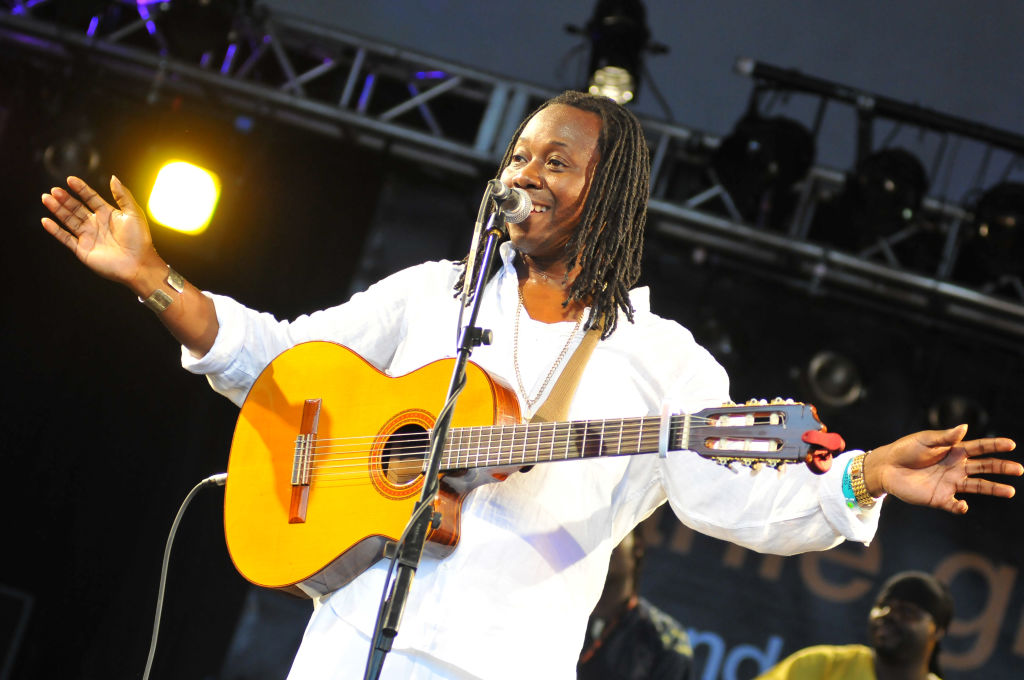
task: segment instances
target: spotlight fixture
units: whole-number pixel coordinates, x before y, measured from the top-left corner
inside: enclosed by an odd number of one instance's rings
[[[870,223],[876,224],[876,229],[883,231],[894,230],[915,218],[928,189],[929,182],[923,165],[912,153],[900,148],[887,148],[866,156],[858,164],[848,186],[862,207]]]
[[[835,351],[824,350],[815,354],[809,362],[806,371],[806,380],[812,399],[815,403],[832,407],[844,407],[849,406],[861,398],[864,392],[864,385],[858,368],[852,359]]]
[[[148,209],[155,221],[174,230],[190,234],[198,234],[206,228],[212,218],[220,193],[220,181],[214,173],[184,161],[172,161],[163,166],[158,173],[148,203]]]
[[[728,193],[741,216],[751,222],[778,222],[784,209],[786,192],[806,176],[815,158],[815,144],[813,136],[807,128],[797,121],[782,117],[765,118],[755,112],[742,117],[732,131],[722,142],[712,157],[711,166],[718,181]]]
[[[1024,237],[1021,232],[1024,227],[1024,184],[1012,182],[997,184],[983,194],[973,209],[973,221],[965,246],[979,267],[976,278],[991,280],[1006,277],[1024,277]]]
[[[889,238],[914,223],[929,186],[926,170],[916,156],[903,149],[894,147],[880,150],[864,156],[852,171],[847,174],[843,190],[836,198],[819,206],[812,229],[814,237],[853,252],[876,246],[880,240]],[[917,252],[909,259],[927,261],[934,253]]]
[[[968,432],[978,436],[985,436],[989,421],[989,415],[986,409],[977,401],[969,397],[958,395],[950,395],[932,404],[928,409],[927,414],[928,426],[933,429],[943,429],[963,424],[968,424]]]
[[[53,181],[64,182],[69,175],[81,175],[91,179],[100,167],[101,157],[96,147],[92,144],[88,135],[79,135],[63,138],[47,146],[43,153],[43,165]]]
[[[587,88],[591,93],[605,95],[622,104],[632,101],[636,97],[641,78],[643,53],[647,49],[664,47],[649,45],[650,32],[646,22],[646,11],[640,0],[599,0],[592,17],[585,27],[584,32],[590,42],[591,50],[589,59]]]
[[[741,353],[742,337],[735,333],[718,319],[714,317],[708,317],[694,328],[694,335],[700,344],[704,347],[721,363],[725,364],[735,362]]]

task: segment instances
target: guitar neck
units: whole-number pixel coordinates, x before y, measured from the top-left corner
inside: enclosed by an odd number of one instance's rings
[[[529,423],[516,425],[454,428],[450,431],[441,468],[448,470],[484,467],[521,466],[550,461],[637,454],[658,451],[662,419],[656,416],[623,419]],[[682,415],[669,417],[669,450],[688,448],[681,438],[688,429],[690,415]]]

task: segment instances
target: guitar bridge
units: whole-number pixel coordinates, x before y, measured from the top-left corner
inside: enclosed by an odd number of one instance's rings
[[[292,491],[289,512],[289,524],[304,523],[306,519],[313,457],[313,449],[317,438],[318,424],[322,399],[309,399],[304,402],[300,431],[296,439],[291,480]]]

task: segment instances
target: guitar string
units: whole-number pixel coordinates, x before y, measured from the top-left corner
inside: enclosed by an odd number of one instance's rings
[[[576,429],[537,428],[532,430],[521,426],[492,426],[460,428],[452,431],[459,437],[450,437],[446,449],[451,451],[498,450],[523,446],[547,445],[554,441],[576,440],[580,438],[616,439],[620,438],[620,428],[614,428],[609,431],[605,428],[600,432],[582,432]],[[367,446],[392,444],[386,456],[404,455],[408,452],[420,450],[429,442],[426,432],[391,435],[370,435],[335,438],[315,439],[311,446],[311,458],[315,459],[350,452],[368,451]],[[636,442],[635,435],[650,435],[656,434],[651,427],[644,427],[640,422],[621,428],[621,438],[625,441]]]
[[[574,459],[584,457],[580,452],[569,456],[568,447],[580,438],[579,428],[555,427],[546,428],[540,424],[505,426],[512,432],[500,432],[498,441],[489,440],[485,446],[481,436],[476,446],[464,446],[464,438],[454,443],[450,441],[446,451],[446,459],[457,470],[464,454],[467,466],[487,467],[493,462],[493,466],[510,465],[522,465],[560,458],[557,454],[549,458],[538,456],[530,457],[527,452],[516,454],[513,449],[518,446],[552,449],[566,447],[567,456]],[[312,446],[319,452],[311,454],[310,477],[320,479],[340,479],[346,476],[365,479],[365,466],[374,458],[384,461],[395,457],[406,456],[408,451],[423,453],[424,432],[399,435],[334,438],[333,441],[362,440],[348,445],[352,454],[367,454],[363,456],[346,455],[341,447]],[[595,432],[586,434],[600,440],[615,440],[615,447],[628,454],[631,448],[642,446],[645,433],[651,439],[651,428],[647,426],[654,420],[646,417],[620,421],[625,425],[620,433],[616,425],[610,433],[604,431],[599,435],[597,431],[599,425],[606,425],[600,421],[585,421],[594,426]],[[417,447],[392,447],[390,452],[372,455],[366,444],[397,438],[415,440]],[[500,426],[482,426],[457,429],[472,438],[474,430],[495,432],[492,428],[505,429]],[[737,457],[742,453],[757,455],[763,451],[744,449],[723,449],[723,455]],[[700,422],[711,422],[712,418],[691,417],[700,428]],[[408,460],[415,465],[410,471],[421,468],[421,458]],[[510,443],[503,442],[504,435],[513,435]],[[742,442],[741,438],[721,437],[725,440],[732,439]],[[502,457],[508,457],[508,461],[502,462]],[[599,451],[598,456],[606,455]]]
[[[451,430],[451,434],[479,431],[483,433],[516,434],[534,434],[538,431],[568,432],[575,436],[581,435],[580,429],[584,430],[583,435],[596,436],[586,432],[587,428],[608,427],[607,421],[594,420],[592,421],[568,421],[571,425],[560,423],[553,425],[549,423],[522,423],[511,425],[462,426]],[[343,442],[347,440],[363,442],[371,442],[381,440],[421,440],[430,433],[425,430],[411,433],[394,433],[387,435],[355,435],[334,438],[318,437],[314,440],[318,448],[322,443],[334,442]],[[614,423],[622,423],[624,427],[639,427],[653,429],[658,416],[649,416],[618,420]],[[691,416],[691,425],[701,426],[714,422],[713,418]],[[614,434],[618,425],[612,423],[611,427]],[[730,426],[720,426],[726,428]]]
[[[614,426],[609,433],[606,426],[594,425],[594,432],[580,432],[578,428],[547,428],[537,424],[532,425],[501,426],[464,427],[451,431],[459,437],[449,438],[448,449],[460,451],[487,450],[534,445],[582,438],[616,439],[620,437],[627,441],[636,442],[635,435],[653,434],[651,427],[637,419],[620,428]],[[357,452],[384,443],[390,443],[388,455],[403,455],[409,451],[421,450],[428,441],[427,432],[385,435],[368,435],[333,438],[316,438],[310,446],[311,458],[319,458],[353,451]],[[712,426],[723,435],[727,435],[729,427]],[[704,425],[699,421],[690,425],[700,428]]]

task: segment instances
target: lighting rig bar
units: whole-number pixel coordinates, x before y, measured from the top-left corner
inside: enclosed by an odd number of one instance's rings
[[[153,103],[172,94],[199,97],[244,113],[271,118],[461,174],[489,177],[521,118],[556,92],[260,8],[237,9],[239,4],[209,2],[207,8],[230,7],[225,13],[194,25],[205,29],[183,38],[178,12],[185,3],[136,3],[77,0],[0,0],[0,40],[23,53],[87,67],[140,82],[140,94]],[[908,308],[948,327],[966,323],[1014,337],[1024,337],[1024,303],[953,284],[942,277],[917,274],[868,254],[850,254],[807,241],[801,233],[777,233],[754,228],[729,208],[728,192],[714,181],[689,197],[670,197],[656,188],[665,185],[681,149],[706,154],[718,147],[719,138],[676,124],[642,118],[652,153],[651,232],[701,248],[710,248],[771,271],[806,289],[835,287],[900,310]],[[842,186],[843,174],[815,166],[805,182],[798,211],[814,206],[821,183]],[[946,220],[963,220],[966,215],[960,207],[926,199],[924,209]],[[727,211],[707,209],[718,198]]]
[[[734,68],[737,73],[777,88],[814,95],[852,105],[867,115],[908,123],[914,126],[971,138],[1020,154],[1024,153],[1024,136],[937,111],[806,74],[794,69],[785,69],[746,57],[737,59]]]

